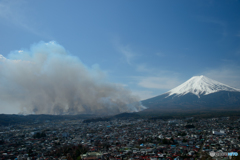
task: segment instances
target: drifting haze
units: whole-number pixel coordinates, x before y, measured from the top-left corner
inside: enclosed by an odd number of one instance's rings
[[[41,42],[34,45],[28,50],[15,51],[9,54],[7,58],[0,55],[0,97],[1,105],[3,104],[6,106],[0,106],[0,108],[5,107],[20,107],[22,113],[29,114],[75,114],[86,113],[109,114],[114,114],[122,112],[130,112],[139,111],[145,108],[140,103],[138,98],[132,95],[130,91],[119,85],[106,82],[105,75],[97,66],[90,68],[86,67],[78,58],[68,54],[66,50],[60,45],[55,42],[43,43],[45,42]]]

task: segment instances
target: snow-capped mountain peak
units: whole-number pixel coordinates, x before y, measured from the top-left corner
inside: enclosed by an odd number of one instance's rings
[[[215,92],[224,91],[235,91],[240,92],[240,90],[234,88],[221,83],[201,75],[202,76],[195,76],[191,78],[182,84],[171,90],[167,92],[169,95],[167,97],[175,94],[181,96],[179,95],[184,95],[188,93],[190,93],[194,94],[200,98],[200,95],[205,95],[210,94]]]

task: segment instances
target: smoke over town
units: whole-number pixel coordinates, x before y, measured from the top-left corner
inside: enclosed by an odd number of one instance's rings
[[[139,111],[145,108],[145,107],[141,105],[138,98],[132,95],[130,91],[119,85],[107,82],[105,78],[105,74],[97,67],[88,68],[76,57],[69,54],[67,52],[63,47],[55,42],[44,43],[43,41],[39,43],[35,44],[28,50],[23,50],[11,52],[6,58],[0,55],[0,101],[8,107],[20,107],[22,113],[29,114],[75,114],[86,113],[109,114],[114,114],[122,112],[130,112]]]

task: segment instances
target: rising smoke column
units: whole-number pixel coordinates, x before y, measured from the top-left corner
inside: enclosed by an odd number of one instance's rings
[[[41,42],[33,45],[30,49],[11,52],[6,59],[0,54],[0,100],[10,107],[16,105],[20,106],[23,113],[30,114],[78,114],[83,113],[112,114],[123,112],[132,112],[139,111],[145,108],[140,103],[138,98],[132,95],[130,91],[119,85],[107,82],[104,73],[96,67],[90,68],[86,67],[77,57],[68,54],[66,50],[60,45],[55,42],[43,43],[45,42]]]

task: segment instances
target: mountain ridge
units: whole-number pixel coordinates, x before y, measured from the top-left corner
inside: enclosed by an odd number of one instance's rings
[[[201,75],[202,76],[195,76],[191,78],[185,82],[178,86],[174,88],[167,92],[165,93],[169,93],[169,96],[176,94],[180,95],[184,95],[188,93],[192,93],[199,97],[200,99],[200,95],[205,95],[220,91],[239,91],[240,93],[240,90],[229,86]]]
[[[194,109],[213,109],[211,108],[220,109],[227,109],[229,108],[240,109],[240,90],[211,79],[204,76],[194,76],[185,82],[167,92],[152,98],[147,99],[142,101],[142,104],[148,108],[147,110],[152,109],[173,110],[173,109],[177,110]]]

